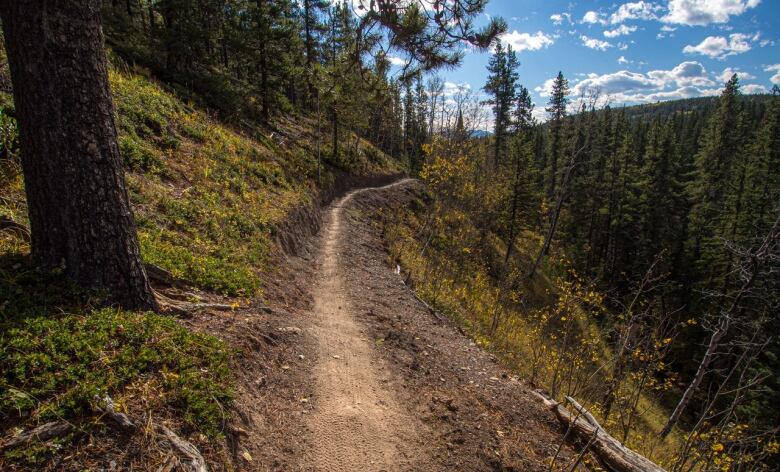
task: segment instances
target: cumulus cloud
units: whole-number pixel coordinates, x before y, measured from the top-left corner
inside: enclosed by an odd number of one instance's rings
[[[555,78],[551,78],[546,80],[543,84],[534,88],[534,91],[538,93],[542,97],[550,97],[551,93],[555,80]]]
[[[581,21],[588,24],[605,24],[606,20],[602,18],[601,14],[595,11],[586,12]]]
[[[742,14],[749,9],[756,7],[762,0],[669,0],[668,9],[668,13],[660,20],[666,23],[687,25],[692,26],[702,26],[714,23],[724,23],[728,22],[731,16],[737,16]]]
[[[609,38],[613,38],[618,37],[622,35],[629,35],[637,30],[637,26],[630,26],[623,24],[618,27],[612,30],[607,30],[603,33],[605,37]]]
[[[602,97],[612,102],[625,103],[650,103],[658,101],[703,96],[716,95],[721,91],[709,77],[705,67],[698,62],[686,61],[670,70],[655,70],[647,73],[633,72],[625,70],[604,74],[589,74],[572,88],[573,96],[587,96],[594,91],[598,91]],[[535,90],[541,93],[548,93],[553,81],[549,80]]]
[[[647,73],[648,77],[655,79],[664,87],[672,82],[679,87],[695,86],[699,87],[706,86],[711,86],[715,84],[707,76],[707,71],[701,63],[693,61],[687,61],[682,63],[670,70],[654,70]]]
[[[741,87],[742,92],[746,94],[766,94],[770,92],[767,87],[763,85],[757,84],[746,84]]]
[[[565,22],[570,23],[572,23],[570,14],[565,12],[563,13],[554,14],[550,16],[550,20],[552,20],[555,25],[560,25]]]
[[[593,49],[603,51],[614,46],[611,43],[594,38],[590,38],[583,34],[580,38],[584,46]]]
[[[575,95],[583,95],[590,90],[599,90],[602,94],[609,95],[620,93],[657,90],[663,85],[657,80],[640,73],[623,70],[617,72],[600,75],[596,74],[591,74],[585,79],[578,83],[573,89]]]
[[[751,49],[751,42],[759,40],[759,34],[750,35],[739,33],[733,33],[727,38],[720,36],[709,36],[697,45],[688,45],[684,47],[683,52],[689,54],[698,54],[721,60],[729,56],[744,53]]]
[[[521,33],[515,30],[510,33],[506,33],[501,36],[502,41],[511,45],[514,50],[518,52],[524,51],[526,50],[533,51],[548,47],[555,43],[553,37],[539,31],[534,34],[530,34],[525,32]]]
[[[627,64],[633,62],[628,60],[625,58],[626,57],[621,55],[618,59],[617,62],[620,64]]]
[[[718,76],[719,80],[722,82],[727,82],[736,73],[740,81],[751,80],[756,78],[755,76],[749,73],[741,71],[728,67],[723,70]]]
[[[770,79],[770,80],[773,84],[777,84],[780,85],[780,64],[776,64],[768,66],[763,70],[766,72],[775,72],[775,73]]]
[[[637,2],[631,2],[623,4],[609,17],[609,22],[613,24],[619,24],[629,20],[654,20],[658,19],[656,12],[664,8],[651,2],[639,1]]]

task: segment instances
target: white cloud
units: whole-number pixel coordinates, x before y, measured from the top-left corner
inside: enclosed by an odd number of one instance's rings
[[[407,61],[404,59],[400,57],[392,55],[389,55],[385,58],[393,65],[398,66],[402,66],[406,65]]]
[[[751,80],[756,78],[755,76],[749,73],[740,71],[729,67],[724,69],[718,77],[721,82],[726,82],[731,79],[732,76],[736,73],[740,81]]]
[[[598,91],[603,98],[608,101],[622,103],[644,103],[701,96],[717,95],[720,91],[712,80],[708,78],[706,69],[698,62],[688,61],[682,63],[670,70],[654,70],[645,74],[623,70],[605,74],[590,74],[574,86],[572,90],[574,96],[586,96],[593,91]],[[544,90],[552,84],[549,80],[545,85],[536,89]]]
[[[770,65],[765,68],[764,71],[767,72],[775,72],[775,76],[774,74],[769,80],[774,84],[779,84],[780,86],[780,64],[773,64],[775,65]]]
[[[741,87],[742,92],[746,94],[766,94],[770,92],[767,87],[763,85],[757,84],[746,84]]]
[[[629,35],[637,30],[637,26],[630,26],[623,24],[617,28],[613,30],[608,30],[603,33],[605,37],[610,38],[614,38],[623,35]]]
[[[682,63],[670,70],[654,70],[647,73],[648,77],[652,78],[659,81],[663,87],[673,83],[680,87],[695,86],[699,87],[706,86],[711,86],[715,84],[707,77],[707,71],[701,63],[693,61],[687,61]]]
[[[558,14],[554,14],[550,16],[550,20],[552,20],[555,25],[560,25],[565,22],[564,21],[568,23],[572,23],[571,19],[571,15],[568,13],[560,13]]]
[[[582,41],[583,45],[589,48],[597,50],[603,51],[614,46],[611,43],[594,38],[590,38],[583,34],[580,38]]]
[[[650,2],[640,1],[636,2],[631,2],[621,5],[610,17],[610,23],[615,24],[619,24],[629,20],[654,20],[658,19],[656,12],[662,8],[661,6]]]
[[[502,41],[511,45],[514,50],[518,52],[526,50],[533,51],[548,47],[555,43],[553,37],[539,31],[534,34],[530,34],[525,32],[521,33],[515,30],[510,33],[506,33],[501,36]]]
[[[555,78],[551,78],[546,80],[543,84],[534,88],[534,91],[538,93],[542,97],[550,97],[551,93],[555,80]]]
[[[673,32],[677,30],[677,29],[678,28],[667,25],[663,25],[661,28],[661,31],[666,32]]]
[[[625,58],[626,57],[621,55],[618,59],[617,62],[620,64],[627,64],[633,62],[628,60]]]
[[[471,89],[471,85],[465,82],[457,83],[450,82],[445,80],[444,89],[444,95],[449,96],[453,95],[459,91],[463,91]]]
[[[583,95],[589,90],[599,90],[602,94],[609,95],[619,93],[656,90],[664,85],[657,80],[640,73],[622,70],[617,72],[600,75],[592,74],[587,78],[578,83],[573,90],[576,96]]]
[[[605,24],[606,20],[603,19],[600,13],[593,11],[588,11],[583,17],[581,21],[584,23],[593,24],[599,23],[600,24]]]
[[[698,45],[688,45],[684,47],[683,52],[689,54],[698,54],[721,60],[729,56],[746,52],[751,49],[751,42],[757,41],[760,38],[758,33],[752,36],[740,33],[734,33],[729,36],[728,41],[725,37],[719,36],[710,36],[706,38]]]
[[[711,23],[724,23],[728,22],[731,16],[736,16],[740,15],[746,11],[757,6],[761,0],[669,0],[668,9],[668,14],[660,20],[664,22],[674,24],[692,25],[700,26],[707,25]]]

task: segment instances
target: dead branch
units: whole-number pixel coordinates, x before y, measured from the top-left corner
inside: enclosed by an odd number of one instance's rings
[[[181,438],[172,431],[166,427],[161,425],[157,425],[156,428],[164,434],[174,450],[184,457],[182,464],[192,472],[208,472],[208,470],[204,459],[196,447],[189,442]]]
[[[0,450],[11,448],[26,444],[36,439],[42,442],[67,434],[72,428],[71,424],[64,421],[54,421],[39,426],[29,431],[20,434],[12,438],[2,445],[0,445]]]
[[[115,403],[110,396],[106,395],[102,400],[100,407],[99,406],[100,411],[104,413],[122,428],[128,430],[132,430],[136,428],[136,426],[129,418],[126,414],[116,411]]]

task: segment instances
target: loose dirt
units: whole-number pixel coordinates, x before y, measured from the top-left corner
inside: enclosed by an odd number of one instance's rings
[[[307,469],[326,471],[387,471],[404,469],[414,462],[420,452],[417,448],[418,429],[415,421],[403,407],[399,405],[393,393],[385,385],[389,379],[382,374],[386,368],[373,352],[373,343],[357,319],[357,314],[349,299],[351,294],[345,287],[343,266],[348,261],[342,261],[339,256],[348,244],[342,226],[343,214],[353,197],[369,190],[358,190],[347,195],[331,207],[322,238],[321,267],[314,295],[314,303],[311,333],[318,341],[318,361],[314,369],[316,405],[309,420],[312,449],[304,458]],[[384,188],[393,188],[404,183],[402,182]]]
[[[389,471],[547,471],[564,434],[553,415],[534,400],[525,384],[459,331],[455,325],[428,312],[390,266],[381,236],[381,212],[407,204],[419,196],[420,183],[407,179],[385,187],[351,192],[325,210],[320,234],[296,255],[280,260],[264,282],[265,300],[216,325],[212,319],[208,324],[241,348],[235,367],[238,378],[237,414],[231,423],[231,443],[235,460],[241,470],[274,471]],[[564,467],[577,454],[564,445],[556,462]]]

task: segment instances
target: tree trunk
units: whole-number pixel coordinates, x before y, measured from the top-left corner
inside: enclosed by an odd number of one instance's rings
[[[262,0],[257,0],[258,22],[259,62],[261,81],[261,94],[262,116],[263,120],[268,123],[270,119],[270,107],[268,76],[267,46],[268,34],[266,22],[268,13],[265,8],[265,2]]]
[[[527,276],[528,280],[534,277],[543,257],[548,253],[551,243],[556,231],[559,217],[562,209],[567,190],[567,187],[573,170],[576,164],[577,155],[585,148],[583,147],[573,153],[570,159],[569,165],[564,175],[557,199],[556,206],[551,216],[551,221],[550,226],[544,240],[543,245],[532,266]]]
[[[35,263],[44,270],[60,269],[79,285],[106,291],[110,302],[132,309],[153,309],[157,306],[141,261],[135,226],[128,199],[119,150],[109,87],[98,0],[40,0],[29,2],[0,0],[0,10],[14,89],[14,95],[21,136],[22,164],[30,219],[32,254]]]
[[[338,162],[339,148],[339,144],[338,140],[339,136],[338,121],[338,115],[337,110],[335,104],[331,108],[332,118],[332,126],[333,124],[332,133],[332,159],[334,163]]]
[[[663,439],[668,435],[679,420],[705,376],[708,368],[715,356],[722,339],[728,330],[743,299],[751,295],[750,292],[763,266],[768,260],[772,260],[771,253],[773,247],[780,236],[780,215],[775,222],[769,233],[755,253],[749,255],[748,267],[741,268],[740,272],[746,274],[746,278],[738,291],[735,295],[728,309],[720,313],[718,324],[712,334],[706,351],[698,367],[697,372],[670,416],[660,435]]]
[[[315,92],[314,85],[312,81],[313,67],[313,56],[314,52],[312,28],[312,24],[314,21],[311,0],[304,0],[303,4],[304,10],[304,24],[305,38],[304,42],[306,54],[306,88],[308,95],[306,101],[306,107],[311,108]]]
[[[266,44],[264,40],[260,46],[260,57],[261,79],[261,91],[262,113],[263,120],[268,123],[270,119],[270,104],[268,78],[268,70]]]

